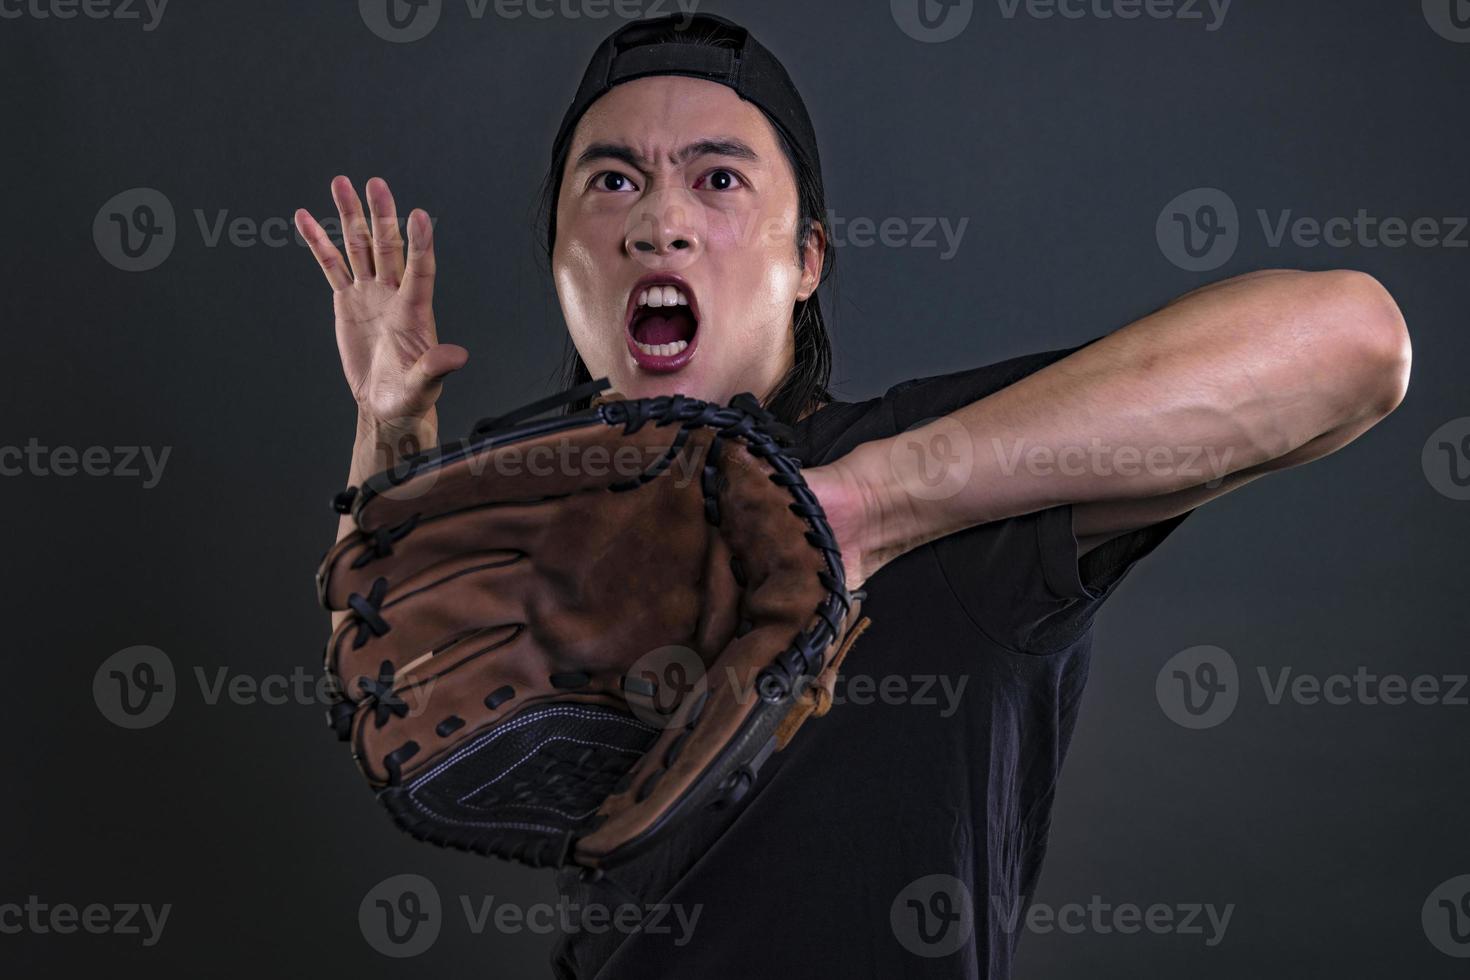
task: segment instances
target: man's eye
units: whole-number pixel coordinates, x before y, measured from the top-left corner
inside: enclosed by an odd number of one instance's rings
[[[604,171],[594,176],[592,183],[597,189],[616,192],[636,189],[632,185],[631,180],[624,175],[613,171]]]
[[[724,169],[717,169],[710,172],[696,182],[696,189],[709,189],[719,191],[729,190],[741,185],[740,179],[734,172]]]

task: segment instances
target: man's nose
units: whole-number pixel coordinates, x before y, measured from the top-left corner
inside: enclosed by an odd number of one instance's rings
[[[687,195],[673,192],[651,196],[640,201],[630,214],[625,239],[625,249],[635,258],[678,257],[686,261],[694,256],[702,246],[703,233],[702,214],[696,203],[689,200]]]

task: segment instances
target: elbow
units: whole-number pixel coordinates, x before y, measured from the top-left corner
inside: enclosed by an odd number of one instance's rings
[[[1412,348],[1404,316],[1389,291],[1374,276],[1351,270],[1316,273],[1323,290],[1318,295],[1326,307],[1320,323],[1334,339],[1338,355],[1343,358],[1343,410],[1348,418],[1376,422],[1396,409],[1407,393],[1412,359]]]

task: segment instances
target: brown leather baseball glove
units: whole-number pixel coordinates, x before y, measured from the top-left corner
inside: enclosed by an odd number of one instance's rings
[[[655,843],[662,832],[706,809],[737,802],[750,788],[761,765],[811,713],[825,713],[840,661],[868,621],[860,615],[861,592],[848,592],[838,547],[819,503],[781,443],[789,434],[747,393],[725,406],[674,396],[637,400],[600,397],[587,410],[532,421],[533,416],[608,388],[603,379],[477,425],[468,439],[441,445],[338,495],[334,506],[354,519],[358,529],[331,549],[318,568],[318,593],[326,608],[348,612],[329,640],[325,665],[342,696],[328,717],[399,826],[422,840],[542,866],[604,868]]]

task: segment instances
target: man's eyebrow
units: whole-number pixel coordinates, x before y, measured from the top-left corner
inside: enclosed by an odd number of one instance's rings
[[[676,166],[696,157],[710,155],[725,156],[748,161],[759,161],[759,156],[746,142],[730,137],[719,137],[694,141],[677,150],[670,159]],[[650,167],[650,162],[627,144],[615,142],[598,142],[588,146],[577,158],[576,167],[580,168],[596,160],[616,160],[636,169],[647,171]]]

